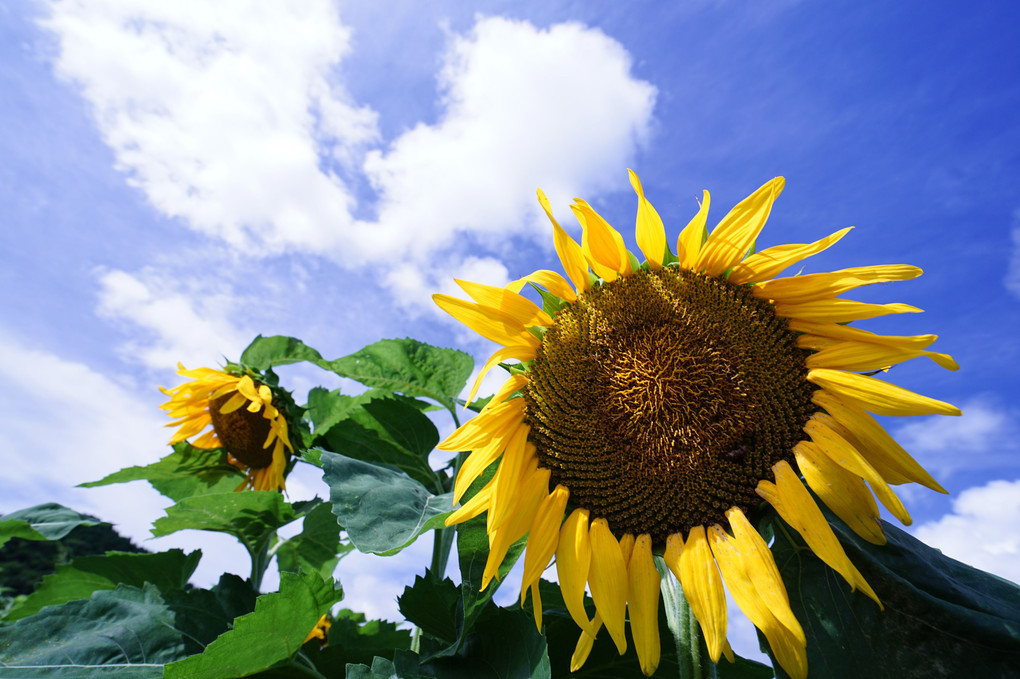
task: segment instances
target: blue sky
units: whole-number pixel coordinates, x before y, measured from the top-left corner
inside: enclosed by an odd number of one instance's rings
[[[487,356],[493,349],[430,306],[432,291],[452,291],[452,276],[498,283],[557,263],[533,191],[544,187],[564,225],[572,196],[584,197],[633,241],[634,200],[625,169],[637,170],[672,239],[696,210],[702,188],[712,191],[711,225],[739,200],[776,174],[788,179],[759,245],[813,241],[847,225],[856,227],[841,243],[808,263],[805,272],[881,263],[913,263],[926,271],[918,280],[861,290],[858,300],[913,303],[926,313],[873,320],[863,327],[888,334],[940,334],[934,349],[954,355],[963,369],[953,374],[921,358],[892,370],[891,381],[963,407],[964,417],[891,420],[886,425],[952,493],[903,489],[918,535],[954,556],[1020,581],[1020,419],[1015,401],[1020,321],[1020,63],[1016,16],[1001,2],[689,2],[683,3],[539,2],[304,2],[298,11],[278,3],[62,2],[0,2],[0,218],[6,243],[0,275],[0,439],[6,468],[0,483],[0,513],[51,500],[97,513],[140,541],[164,504],[145,484],[81,491],[71,486],[165,454],[158,385],[175,383],[174,364],[211,365],[236,356],[255,334],[294,334],[329,356],[342,356],[382,337],[409,336]],[[203,545],[210,575],[243,558],[213,538],[183,534],[153,545]],[[296,370],[286,376],[299,398],[321,376]],[[344,576],[371,587],[372,569],[361,560]],[[291,485],[297,498],[322,490],[312,474]],[[365,600],[385,615],[393,605]]]

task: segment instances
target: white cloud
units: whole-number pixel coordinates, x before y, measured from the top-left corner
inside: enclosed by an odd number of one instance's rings
[[[206,289],[185,289],[179,281],[165,278],[152,269],[147,269],[137,276],[116,270],[101,273],[98,312],[102,316],[115,321],[129,321],[143,331],[141,337],[137,334],[120,348],[123,354],[149,367],[162,370],[175,366],[179,361],[190,367],[222,364],[224,355],[236,359],[253,335],[243,333],[231,323],[232,311],[238,308],[237,298],[229,289],[229,284],[221,279],[216,280],[217,290],[208,289],[215,281],[205,280]],[[191,278],[193,284],[202,283],[198,278]]]
[[[76,83],[93,108],[100,131],[115,154],[118,165],[162,213],[184,218],[192,228],[224,240],[239,249],[275,252],[288,249],[322,250],[337,246],[340,231],[349,224],[354,199],[342,180],[328,168],[334,162],[350,165],[362,145],[377,138],[376,117],[372,110],[355,106],[330,74],[349,49],[350,32],[341,24],[334,4],[325,0],[294,3],[225,1],[210,4],[201,2],[138,3],[127,0],[55,0],[43,25],[61,38],[55,66],[58,74]]]
[[[1015,295],[1020,297],[1020,210],[1016,210],[1013,215],[1013,224],[1011,232],[1012,248],[1012,252],[1004,282],[1007,289]]]
[[[958,417],[931,416],[916,419],[895,429],[895,439],[936,476],[952,474],[958,470],[997,467],[1015,467],[1018,463],[1017,452],[1020,452],[1020,415],[1015,409],[998,406],[986,399],[978,398],[962,404],[963,415]]]
[[[915,536],[929,545],[937,548],[950,557],[1016,582],[1020,583],[1020,500],[1020,480],[994,480],[983,486],[971,488],[961,493],[953,502],[953,511],[938,520],[920,525],[913,531]]]

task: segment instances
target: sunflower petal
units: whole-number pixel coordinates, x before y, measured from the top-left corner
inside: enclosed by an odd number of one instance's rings
[[[592,624],[592,632],[582,631],[574,651],[571,658],[570,667],[570,672],[577,672],[585,663],[593,647],[598,632],[602,626],[602,621],[600,615],[596,612]]]
[[[703,244],[707,236],[707,216],[710,204],[710,194],[706,189],[703,193],[703,199],[699,206],[699,210],[679,235],[677,245],[677,254],[680,267],[686,269],[693,269],[698,259]]]
[[[791,331],[828,338],[840,341],[852,341],[879,344],[903,349],[919,351],[924,349],[930,345],[937,339],[937,335],[930,334],[913,336],[891,336],[881,335],[858,328],[830,322],[815,322],[798,319],[791,319],[788,324]]]
[[[734,267],[728,279],[731,283],[739,285],[764,281],[772,278],[790,266],[830,247],[837,242],[854,227],[848,227],[810,244],[791,244],[776,246],[751,255]]]
[[[612,639],[621,655],[626,652],[627,646],[625,629],[627,589],[627,570],[620,544],[612,534],[605,519],[600,518],[593,520],[589,533],[592,551],[590,572],[588,578],[592,598]]]
[[[959,366],[948,354],[919,350],[909,350],[891,346],[867,342],[858,342],[846,341],[826,348],[807,357],[805,364],[807,368],[828,368],[852,371],[861,371],[882,370],[914,358],[925,356],[947,370],[958,370]]]
[[[552,318],[533,302],[511,290],[504,287],[499,287],[458,279],[453,280],[476,302],[483,307],[500,311],[505,313],[516,319],[525,326],[552,326]]]
[[[775,300],[778,303],[800,303],[831,298],[858,287],[875,283],[912,279],[922,274],[922,269],[907,265],[876,265],[872,266],[849,268],[832,272],[817,273],[791,277],[773,279],[756,284],[753,289],[753,294],[760,298]]]
[[[734,207],[713,230],[701,250],[694,269],[716,277],[740,263],[759,235],[769,215],[774,201],[782,191],[785,185],[784,177],[776,177],[765,184]]]
[[[704,526],[699,525],[692,527],[679,560],[679,578],[683,591],[692,610],[702,629],[712,662],[718,662],[726,642],[727,614],[725,594],[721,577],[707,539]]]
[[[573,511],[561,527],[556,554],[556,564],[558,580],[567,610],[578,626],[594,637],[595,633],[584,607],[585,587],[589,576],[592,552],[592,547],[589,535],[589,514],[588,510],[578,508]]]
[[[922,312],[919,308],[900,303],[882,304],[874,304],[839,298],[833,298],[800,303],[776,303],[774,309],[778,316],[808,321],[841,323],[874,318],[890,314]]]
[[[626,276],[631,274],[631,265],[622,236],[585,202],[576,198],[571,208],[583,228],[582,239],[582,251],[594,272],[608,282],[612,282],[620,275]]]
[[[488,532],[493,532],[509,519],[516,505],[516,499],[522,491],[526,479],[525,472],[530,461],[537,458],[534,444],[526,440],[530,429],[529,425],[522,425],[508,441],[506,449],[495,474],[496,484],[493,491],[487,523]]]
[[[872,377],[830,369],[816,368],[808,371],[807,379],[826,390],[833,392],[839,397],[879,415],[925,415],[929,414],[962,415],[961,411],[953,405],[914,393],[901,387],[880,381]]]
[[[520,345],[538,347],[540,340],[529,332],[521,321],[508,313],[455,298],[448,295],[434,294],[433,299],[437,305],[456,319],[485,338],[505,346]]]
[[[543,498],[547,496],[550,473],[549,469],[538,469],[532,473],[521,483],[514,499],[511,518],[500,525],[489,530],[490,538],[490,549],[483,575],[481,590],[485,589],[493,577],[499,577],[499,568],[503,561],[510,546],[526,534],[530,527]]]
[[[473,402],[484,377],[491,369],[500,363],[510,359],[515,359],[523,362],[533,360],[536,355],[536,348],[529,346],[509,346],[496,351],[485,363],[479,373],[465,402],[465,408]]]
[[[550,270],[537,270],[533,273],[511,282],[506,286],[509,290],[519,293],[525,283],[533,283],[543,287],[554,295],[568,302],[576,301],[576,294],[569,282],[558,273]]]
[[[800,471],[810,487],[827,506],[832,511],[860,537],[876,545],[886,544],[878,508],[874,497],[860,477],[845,470],[822,453],[815,444],[809,441],[801,441],[794,446],[794,454]]]
[[[478,516],[488,510],[492,491],[495,484],[494,479],[485,486],[468,501],[446,518],[444,524],[448,527],[462,523]]]
[[[666,246],[666,236],[662,220],[652,205],[645,197],[642,186],[638,177],[632,170],[628,170],[630,182],[638,197],[638,208],[636,220],[636,236],[637,244],[648,261],[649,267],[653,270],[661,268]]]
[[[661,578],[653,560],[651,537],[647,534],[641,534],[636,538],[627,568],[629,584],[628,595],[628,603],[631,631],[642,672],[647,676],[651,676],[657,668],[660,660],[660,644],[658,622],[658,608]]]
[[[559,483],[554,490],[544,498],[536,514],[531,527],[526,549],[522,582],[522,604],[525,590],[537,584],[556,551],[560,533],[560,529],[569,494],[565,486]]]
[[[437,445],[437,449],[450,451],[473,450],[486,446],[493,438],[499,437],[520,425],[522,420],[525,406],[523,399],[516,398],[505,402],[489,410],[484,411],[462,425],[448,436],[445,440]]]

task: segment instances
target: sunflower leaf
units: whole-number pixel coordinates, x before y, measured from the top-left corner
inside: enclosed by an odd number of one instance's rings
[[[342,597],[341,589],[335,589],[331,579],[324,580],[316,573],[295,574],[284,571],[281,575],[280,591],[258,597],[253,612],[235,619],[232,629],[220,636],[201,653],[167,665],[165,679],[228,679],[253,674],[290,659],[300,650],[308,633],[312,630],[320,616],[327,612],[330,606]]]
[[[323,479],[331,488],[330,499],[333,509],[358,551],[383,555],[395,554],[413,542],[424,532],[443,527],[445,518],[453,511],[452,493],[434,495],[420,483],[399,470],[329,452],[322,452]]]
[[[102,523],[93,517],[81,514],[57,503],[45,503],[0,516],[0,547],[12,538],[20,538],[28,540],[57,540],[64,537],[79,525],[94,526]]]
[[[134,466],[122,469],[96,481],[79,484],[79,487],[93,487],[139,480],[148,481],[158,492],[175,501],[198,495],[232,492],[244,479],[244,473],[227,461],[227,452],[222,449],[201,449],[193,447],[186,440],[173,445],[173,452],[154,463],[144,466]]]
[[[332,512],[329,503],[321,502],[304,516],[302,532],[284,541],[276,550],[277,563],[280,571],[300,572],[298,571],[315,572],[326,578],[332,575],[341,557],[353,550],[353,544],[341,544],[339,536],[340,527],[336,517]]]
[[[406,629],[399,629],[395,623],[381,620],[366,620],[364,614],[341,608],[334,617],[327,638],[327,645],[324,649],[306,650],[306,654],[323,676],[344,676],[344,667],[350,663],[371,663],[375,656],[391,656],[396,648],[409,648],[411,641],[411,632]]]
[[[201,551],[197,550],[187,555],[178,548],[160,553],[133,553],[111,552],[104,556],[88,556],[75,558],[70,564],[57,564],[55,573],[45,576],[40,586],[6,616],[4,621],[13,621],[33,615],[44,607],[90,597],[94,591],[115,589],[118,584],[140,587],[147,581],[162,590],[183,588],[194,571],[201,556]]]
[[[440,579],[431,570],[426,570],[425,577],[417,576],[412,586],[406,587],[398,598],[399,610],[406,619],[445,646],[455,643],[458,636],[457,611],[460,596],[459,587],[448,578]]]
[[[162,592],[167,605],[175,614],[175,627],[184,634],[185,651],[189,655],[200,652],[222,634],[230,629],[235,618],[253,612],[258,594],[249,582],[231,573],[221,575],[219,583],[210,590],[197,588],[175,589]]]
[[[275,366],[307,361],[318,364],[323,361],[321,354],[298,339],[285,336],[273,336],[265,337],[258,335],[241,354],[240,361],[242,365],[256,370],[263,371]]]
[[[252,553],[278,529],[296,519],[293,508],[285,501],[280,493],[273,491],[248,491],[241,493],[223,493],[186,498],[166,509],[167,516],[159,518],[154,522],[152,531],[155,538],[188,529],[204,530],[227,533],[234,536]]]
[[[774,527],[775,539],[772,550],[789,593],[791,606],[808,635],[808,662],[812,676],[910,679],[915,678],[1012,675],[1020,664],[1020,586],[949,558],[890,524],[882,522],[889,543],[877,547],[861,539],[827,511],[826,516],[850,558],[884,603],[884,611],[861,592],[852,592],[840,576],[823,564],[804,544],[798,535],[771,511],[766,519]],[[780,679],[787,675],[777,668]]]
[[[120,584],[115,590],[96,591],[88,600],[71,601],[61,605],[48,607],[36,614],[0,628],[0,676],[28,679],[61,678],[88,679],[112,676],[128,679],[162,678],[165,664],[181,658],[186,652],[183,636],[176,627],[174,614],[166,605],[156,587],[148,584],[141,589]]]

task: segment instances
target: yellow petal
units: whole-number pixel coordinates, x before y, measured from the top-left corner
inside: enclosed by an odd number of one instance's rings
[[[248,403],[248,399],[241,393],[236,393],[220,407],[220,414],[228,414],[234,412]]]
[[[809,441],[801,441],[794,446],[794,452],[799,469],[810,487],[829,508],[860,537],[876,545],[884,545],[886,541],[875,499],[861,478],[839,466],[820,451],[816,445]]]
[[[641,669],[645,676],[651,676],[658,666],[660,658],[660,647],[658,621],[658,607],[660,588],[660,576],[653,559],[651,537],[647,534],[641,534],[636,538],[627,568],[629,581],[628,602],[631,630]]]
[[[591,633],[584,631],[581,634],[571,658],[570,668],[570,672],[577,672],[585,663],[593,647],[598,632],[602,626],[602,621],[600,616],[597,611],[592,622],[593,630]]]
[[[592,550],[590,571],[588,578],[592,598],[612,639],[621,655],[626,651],[627,645],[625,629],[625,620],[627,589],[627,570],[620,545],[608,527],[607,520],[598,517],[592,522],[589,534]]]
[[[832,417],[824,413],[816,413],[808,421],[804,428],[818,448],[829,458],[848,471],[866,480],[881,503],[905,525],[910,525],[912,520],[902,503],[885,481],[852,445],[836,433],[829,424]]]
[[[492,355],[483,366],[476,379],[465,403],[465,407],[472,403],[475,397],[485,375],[494,367],[500,363],[510,359],[515,359],[521,361],[529,361],[534,359],[536,355],[536,351],[534,347],[528,346],[508,346],[499,350]],[[493,405],[491,401],[488,405]]]
[[[506,346],[520,345],[538,347],[540,340],[529,332],[521,321],[508,313],[441,294],[434,294],[433,299],[438,306],[458,320],[485,338]]]
[[[495,476],[496,482],[490,503],[490,510],[487,523],[487,529],[490,533],[500,527],[510,516],[515,506],[517,497],[521,493],[525,471],[529,461],[536,458],[535,446],[526,439],[531,428],[527,425],[523,425],[517,429],[513,436],[509,439]]]
[[[721,577],[707,539],[704,526],[699,525],[692,527],[679,560],[679,578],[684,593],[695,617],[700,623],[712,662],[718,662],[726,640],[727,618],[726,600]]]
[[[622,236],[585,202],[575,198],[575,202],[571,207],[583,228],[581,247],[585,257],[594,272],[608,282],[614,281],[618,275],[630,275],[631,265]]]
[[[569,495],[567,488],[559,483],[554,490],[544,498],[537,511],[531,527],[526,549],[522,585],[522,604],[525,589],[537,584],[556,551],[560,536],[560,529]],[[582,598],[584,585],[582,581]]]
[[[772,247],[751,255],[735,266],[728,279],[732,284],[756,283],[770,279],[790,266],[806,258],[825,250],[837,242],[854,227],[848,227],[810,244],[789,244]]]
[[[764,603],[775,617],[792,632],[795,638],[802,643],[806,643],[804,632],[789,606],[789,597],[771,553],[767,545],[757,531],[751,526],[743,512],[737,507],[733,507],[725,513],[735,537],[734,546],[743,559],[746,571],[753,579],[753,585]]]
[[[437,445],[438,449],[451,451],[472,450],[485,446],[493,439],[501,436],[520,425],[523,418],[525,404],[523,398],[512,399],[479,414],[454,431],[449,437]]]
[[[565,231],[554,218],[548,199],[542,190],[538,189],[538,199],[554,228],[554,245],[566,274],[573,284],[578,293],[584,292],[588,287],[588,268],[581,247]]]
[[[876,334],[859,328],[828,322],[815,322],[792,318],[789,322],[789,328],[793,331],[832,339],[840,341],[852,341],[879,344],[902,349],[919,351],[924,349],[936,340],[938,336],[930,334],[913,336],[889,336]]]
[[[630,182],[638,197],[638,208],[636,220],[636,239],[639,247],[646,258],[651,269],[655,270],[661,267],[666,247],[666,239],[664,227],[661,218],[651,204],[645,197],[642,186],[638,177],[632,170],[628,170]]]
[[[776,303],[774,309],[778,316],[818,322],[844,323],[859,320],[865,320],[890,314],[922,312],[919,308],[900,303],[884,304],[873,304],[839,298],[834,298],[801,303]]]
[[[813,396],[813,401],[824,409],[838,422],[848,429],[858,442],[857,449],[873,463],[877,460],[909,480],[918,483],[938,492],[947,493],[947,491],[865,411],[844,401],[824,390],[817,390]]]
[[[783,669],[795,679],[807,679],[806,643],[776,617],[759,593],[757,587],[759,574],[754,565],[745,561],[745,553],[738,550],[736,540],[728,535],[717,523],[708,529],[708,537],[712,552],[728,589],[740,609],[766,637],[772,650]]]
[[[710,203],[710,193],[705,189],[698,211],[679,235],[677,245],[677,254],[680,266],[685,269],[693,269],[699,257],[700,251],[707,235],[706,221]]]
[[[763,479],[757,487],[758,494],[770,503],[787,523],[797,530],[815,555],[831,568],[841,574],[852,589],[860,589],[882,607],[880,600],[863,576],[850,561],[821,511],[796,474],[786,461],[781,461],[772,467],[776,480],[775,485]]]
[[[533,616],[535,620],[537,629],[540,634],[542,633],[542,623],[543,611],[540,592],[539,584],[537,581],[531,584],[530,589],[532,598],[533,612]]]
[[[533,283],[543,287],[554,295],[568,302],[576,301],[576,294],[574,290],[563,276],[551,270],[538,270],[530,274],[510,283],[506,286],[509,290],[519,293],[525,283]]]
[[[454,504],[458,503],[473,482],[493,463],[503,454],[509,435],[494,439],[488,444],[473,451],[464,461],[456,477],[454,489]]]
[[[922,270],[917,267],[906,265],[878,265],[872,266],[849,268],[832,272],[818,273],[770,280],[754,285],[753,292],[756,297],[788,303],[800,303],[830,298],[864,285],[899,280],[908,280],[921,275]]]
[[[956,415],[962,414],[958,408],[950,404],[917,394],[898,386],[883,382],[872,377],[828,369],[817,368],[808,371],[808,380],[828,391],[833,392],[839,397],[878,415],[922,415],[933,414]]]
[[[772,204],[782,191],[785,185],[784,177],[775,177],[733,208],[713,230],[701,250],[694,269],[716,277],[738,264],[754,243],[763,228],[771,210]]]
[[[589,534],[589,514],[588,510],[578,508],[573,511],[561,527],[556,554],[557,577],[565,605],[577,625],[594,637],[595,633],[588,618],[584,606],[585,587],[589,576],[592,550]]]
[[[444,523],[448,527],[467,521],[475,517],[488,510],[492,490],[495,484],[493,479],[467,502],[449,516],[447,518]]]
[[[532,301],[506,288],[491,286],[459,279],[454,279],[457,284],[476,302],[483,307],[500,311],[511,316],[526,326],[552,326],[552,318]]]
[[[959,367],[950,355],[922,350],[909,350],[898,347],[866,342],[845,341],[824,349],[807,357],[805,364],[807,368],[828,368],[853,371],[863,371],[882,370],[917,357],[926,356],[942,367],[951,370],[958,371]]]
[[[519,373],[511,376],[492,397],[486,405],[482,408],[482,412],[489,410],[506,401],[506,399],[522,389],[528,384],[529,380],[528,375]]]
[[[483,575],[481,590],[485,589],[493,577],[499,577],[499,569],[510,546],[526,534],[530,527],[541,502],[548,494],[548,485],[550,474],[549,469],[538,469],[521,483],[514,499],[511,518],[497,527],[490,529],[490,549]]]

